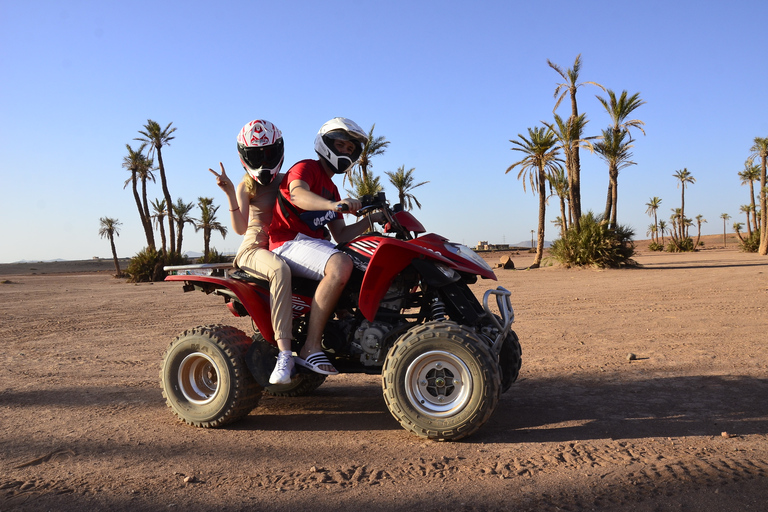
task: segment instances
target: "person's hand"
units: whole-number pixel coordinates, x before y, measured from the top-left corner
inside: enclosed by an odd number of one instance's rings
[[[225,169],[222,163],[220,161],[220,166],[221,174],[217,173],[212,169],[207,169],[216,176],[217,185],[224,191],[229,194],[230,192],[234,193],[235,189],[233,182],[229,178],[226,174]]]
[[[350,198],[346,198],[342,200],[337,204],[346,204],[349,208],[349,213],[353,213],[361,208],[362,204],[358,199]],[[348,212],[343,212],[346,213]]]

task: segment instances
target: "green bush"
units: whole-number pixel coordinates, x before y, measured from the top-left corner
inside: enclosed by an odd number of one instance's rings
[[[760,242],[760,230],[752,231],[752,235],[746,238],[742,241],[740,241],[741,251],[744,252],[757,252],[759,248]]]
[[[669,252],[690,252],[694,250],[694,244],[693,240],[689,237],[681,240],[672,240],[667,244],[666,251]]]
[[[204,256],[196,260],[196,263],[230,263],[234,260],[233,256],[221,254],[215,248],[211,248],[207,257]]]
[[[664,248],[663,244],[656,242],[651,242],[649,245],[649,250],[654,251],[662,251],[665,249]]]
[[[131,259],[125,273],[129,275],[128,282],[140,282],[161,281],[167,276],[162,267],[169,265],[180,265],[188,263],[188,259],[182,255],[175,253],[166,254],[161,251],[149,248],[145,248]]]
[[[632,240],[634,233],[631,228],[620,225],[614,229],[610,229],[607,222],[603,221],[601,216],[596,216],[590,211],[580,218],[580,231],[576,231],[575,227],[569,228],[564,238],[556,240],[550,249],[551,256],[565,267],[578,266],[589,266],[617,268],[636,264],[631,258],[634,253],[634,244]]]

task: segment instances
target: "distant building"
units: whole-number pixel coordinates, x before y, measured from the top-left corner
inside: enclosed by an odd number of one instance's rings
[[[486,241],[479,241],[474,250],[477,251],[486,251],[505,250],[510,250],[509,244],[490,244]]]

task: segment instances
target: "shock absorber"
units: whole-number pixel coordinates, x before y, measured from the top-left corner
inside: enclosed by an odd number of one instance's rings
[[[431,303],[431,311],[432,315],[431,320],[434,321],[442,321],[446,320],[446,309],[445,304],[438,298],[440,297],[435,297]]]

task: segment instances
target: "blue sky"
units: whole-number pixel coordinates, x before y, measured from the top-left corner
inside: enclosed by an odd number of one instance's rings
[[[644,121],[647,136],[637,135],[632,165],[619,176],[619,222],[634,227],[638,239],[644,239],[650,222],[645,205],[652,196],[662,197],[661,216],[666,219],[681,202],[674,171],[687,167],[697,181],[686,190],[686,214],[705,216],[704,235],[723,232],[722,212],[742,222],[739,206],[748,202],[748,190],[738,179],[755,136],[768,137],[767,70],[765,63],[767,3],[761,0],[721,2],[578,2],[442,1],[333,2],[295,1],[265,2],[139,1],[129,2],[0,0],[0,174],[5,220],[0,226],[0,262],[111,257],[108,241],[98,237],[100,216],[116,217],[123,225],[116,241],[118,256],[133,256],[146,244],[122,161],[148,118],[177,127],[174,142],[163,150],[171,195],[189,202],[206,195],[223,205],[225,198],[207,170],[222,161],[232,176],[242,175],[235,147],[236,132],[250,119],[266,118],[282,128],[286,143],[286,165],[313,156],[313,139],[321,124],[335,116],[348,117],[391,141],[387,153],[374,159],[372,170],[387,182],[383,172],[414,168],[416,180],[431,182],[415,191],[424,208],[415,214],[429,230],[473,247],[479,240],[512,243],[528,240],[537,220],[537,200],[506,168],[521,158],[508,141],[551,118],[558,76],[547,64],[547,58],[567,69],[582,54],[581,81],[595,81],[615,91],[638,92],[646,102],[634,116]],[[607,187],[607,167],[596,155],[582,154],[583,208],[603,211]],[[601,90],[585,85],[578,93],[580,111],[588,115],[587,135],[599,134],[610,122],[595,97]],[[224,241],[216,234],[211,244],[221,251],[236,250],[241,239],[232,232]],[[185,228],[185,250],[202,251],[202,233]],[[556,198],[549,203],[546,239],[558,237],[550,221],[559,214]],[[149,198],[161,198],[160,183],[150,186]],[[223,206],[219,220],[229,223]]]

